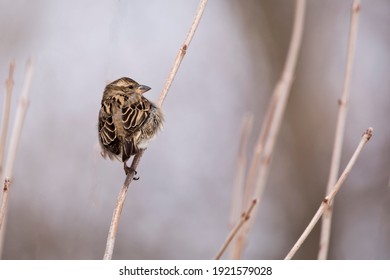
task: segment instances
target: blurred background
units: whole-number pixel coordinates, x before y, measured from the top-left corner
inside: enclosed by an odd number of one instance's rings
[[[118,1],[0,0],[0,82],[6,81],[10,61],[16,60],[15,83],[12,107],[14,117],[23,81],[26,59],[33,57],[34,67],[29,106],[17,156],[3,253],[3,259],[102,259],[109,226],[118,193],[124,180],[123,164],[100,158],[97,136],[97,118],[103,90],[107,82],[126,75],[152,88],[146,97],[156,101],[190,25],[198,4],[196,0],[143,1],[139,0]],[[140,180],[132,183],[123,210],[113,259],[212,259],[228,234],[233,185],[242,119],[247,113],[254,113],[254,124],[249,143],[249,158],[256,141],[269,99],[282,70],[291,34],[295,1],[281,0],[209,1],[195,36],[163,106],[166,117],[165,129],[149,146],[138,168]],[[283,259],[313,216],[325,194],[332,150],[339,98],[342,90],[352,0],[307,0],[305,29],[294,82],[276,147],[264,197],[243,255],[243,259]],[[390,109],[390,2],[386,0],[363,1],[361,12],[341,168],[345,166],[365,129],[371,125],[375,132],[336,198],[329,259],[390,259],[390,195],[389,179],[390,149],[388,121]],[[295,257],[299,259],[316,259],[318,250],[319,229],[318,225]],[[4,99],[2,90],[0,104],[3,111]]]

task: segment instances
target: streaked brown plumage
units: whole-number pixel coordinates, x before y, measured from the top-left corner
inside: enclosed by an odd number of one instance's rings
[[[155,105],[142,95],[151,88],[147,86],[138,84],[137,82],[127,77],[123,77],[107,85],[104,91],[99,114],[98,128],[99,130],[99,141],[102,148],[102,153],[103,157],[112,159],[116,158],[124,163],[126,173],[130,170],[126,165],[127,160],[133,155],[135,155],[139,150],[147,147],[148,143],[162,128],[164,119],[162,111]]]

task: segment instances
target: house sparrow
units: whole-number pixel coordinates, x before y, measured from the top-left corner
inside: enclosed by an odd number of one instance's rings
[[[145,149],[151,139],[153,139],[163,126],[164,117],[161,109],[144,97],[142,94],[148,91],[150,87],[138,84],[137,82],[127,77],[123,77],[107,85],[104,91],[100,109],[98,122],[99,140],[102,150],[101,154],[105,159],[107,156],[111,159],[115,158],[124,163],[124,168],[127,175],[131,169],[125,164],[131,156],[137,154],[140,149]]]

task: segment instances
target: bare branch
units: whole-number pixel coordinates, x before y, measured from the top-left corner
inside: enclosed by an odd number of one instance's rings
[[[4,109],[2,117],[2,123],[1,127],[2,129],[0,139],[0,179],[2,176],[3,166],[4,152],[7,136],[9,121],[10,110],[11,100],[13,89],[14,83],[13,76],[15,67],[15,63],[14,61],[10,63],[8,77],[5,84],[6,84],[6,91],[5,96]]]
[[[8,148],[7,158],[3,175],[6,179],[7,177],[10,182],[7,187],[7,191],[3,193],[0,209],[3,211],[0,215],[0,257],[2,252],[4,237],[6,214],[8,206],[9,191],[11,186],[13,175],[13,171],[16,155],[21,133],[29,103],[29,99],[28,95],[31,83],[33,68],[32,60],[30,58],[27,63],[25,77],[21,95],[19,101],[18,107],[10,141],[9,150]],[[3,182],[3,179],[0,180]]]
[[[352,73],[353,62],[355,51],[359,17],[360,11],[360,0],[354,0],[352,7],[352,13],[350,27],[347,57],[343,89],[341,97],[339,101],[339,108],[332,157],[330,170],[326,192],[329,192],[336,182],[340,167],[341,156],[346,120],[349,98]],[[324,215],[322,221],[318,259],[327,259],[330,239],[332,214],[333,210],[332,203],[326,210]]]
[[[5,176],[12,180],[13,169],[16,155],[17,148],[19,143],[20,137],[29,103],[29,98],[28,96],[30,88],[32,77],[33,67],[31,58],[27,62],[25,78],[21,94],[19,101],[18,108],[16,115],[15,122],[12,133],[10,141],[9,151],[7,155],[7,159],[4,172]]]
[[[233,190],[232,205],[230,221],[230,227],[233,227],[234,224],[239,217],[240,213],[245,210],[244,205],[246,204],[247,198],[243,195],[247,193],[245,188],[247,185],[245,184],[247,168],[247,157],[248,141],[250,133],[252,128],[253,120],[253,114],[245,116],[243,120],[242,127],[240,143],[236,164],[236,172]],[[241,233],[235,240],[230,253],[230,259],[240,259],[242,241],[243,241]]]
[[[228,236],[226,240],[219,251],[214,259],[219,260],[222,256],[228,247],[231,242],[242,227],[250,218],[251,217],[250,215],[255,206],[257,202],[257,200],[253,198],[252,202],[247,211],[243,212],[239,223],[232,229]]]
[[[178,54],[177,55],[172,68],[168,76],[167,80],[159,97],[157,105],[161,107],[165,99],[171,85],[175,77],[179,67],[188,49],[199,23],[202,16],[208,0],[201,0],[198,6],[194,19],[187,35]]]
[[[260,203],[267,178],[272,156],[281,124],[294,76],[296,64],[298,58],[302,37],[304,24],[306,0],[296,0],[294,22],[291,40],[284,68],[280,78],[275,88],[271,98],[254,153],[249,171],[245,197],[248,198],[254,196],[257,200]],[[245,241],[245,236],[249,230],[250,224],[254,223],[248,223],[245,230],[241,232],[241,239]],[[243,248],[244,241],[239,245]],[[256,216],[256,211],[252,214]]]
[[[237,156],[235,169],[236,173],[234,183],[232,199],[232,205],[230,221],[230,225],[233,226],[242,211],[243,197],[245,182],[245,177],[247,162],[247,158],[248,142],[253,123],[253,114],[249,114],[243,117],[242,123],[241,134],[238,152]]]
[[[133,171],[128,173],[118,196],[117,202],[114,210],[107,240],[105,253],[103,259],[108,260],[112,259],[113,252],[119,223],[120,216],[126,196],[127,191],[132,180],[135,174],[135,170],[136,170],[144,152],[142,149],[134,158],[131,166]],[[179,51],[169,75],[165,85],[159,97],[158,106],[161,107],[166,97],[170,87],[175,77],[175,76],[194,35],[202,15],[205,7],[207,3],[207,0],[201,0],[195,15],[195,17],[188,33],[182,46]]]
[[[132,163],[131,168],[132,171],[127,175],[124,184],[121,189],[117,199],[116,206],[115,206],[108,235],[104,257],[103,260],[108,260],[112,259],[112,256],[119,225],[119,221],[122,210],[126,197],[127,192],[130,184],[135,174],[135,171],[143,154],[145,150],[141,149],[139,153],[136,154]]]
[[[4,182],[3,193],[2,199],[4,200],[8,200],[8,196],[10,184],[10,180],[9,178],[5,178]],[[6,211],[6,203],[2,203],[0,207],[0,232],[2,229],[2,227],[4,223],[4,219]]]
[[[295,244],[285,258],[287,260],[291,259],[299,249],[318,221],[321,217],[324,212],[329,206],[333,202],[334,198],[349,174],[356,161],[362,150],[365,145],[370,139],[372,136],[373,130],[371,127],[366,130],[361,139],[355,151],[337,182],[329,192],[322,202],[319,208],[306,228],[303,233]]]
[[[274,92],[276,98],[276,102],[274,113],[270,125],[268,134],[265,141],[260,168],[255,187],[255,197],[260,201],[268,174],[271,159],[279,132],[286,105],[293,80],[297,58],[298,58],[303,31],[305,10],[305,0],[296,0],[296,6],[294,24],[292,36],[285,66],[280,80],[279,80]]]

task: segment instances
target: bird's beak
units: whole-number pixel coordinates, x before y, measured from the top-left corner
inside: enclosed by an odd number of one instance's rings
[[[137,89],[137,92],[140,94],[142,94],[150,90],[151,88],[145,85],[139,85]]]

